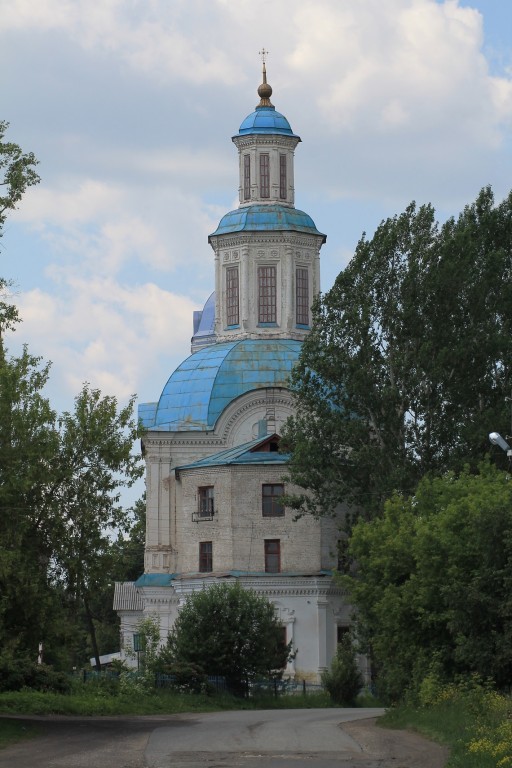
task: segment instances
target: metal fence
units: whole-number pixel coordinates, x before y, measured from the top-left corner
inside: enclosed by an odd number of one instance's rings
[[[260,694],[271,694],[275,696],[284,695],[303,695],[319,693],[325,691],[322,685],[298,679],[257,678],[249,683],[247,694],[253,696]],[[119,677],[119,671],[106,668],[100,671],[89,669],[82,669],[81,676],[83,683],[102,680],[114,680]],[[191,687],[186,682],[179,679],[176,675],[157,673],[155,677],[155,689],[178,689],[182,687]],[[221,676],[207,676],[208,685],[217,692],[226,692],[230,690],[225,677]],[[123,672],[133,678],[138,678],[140,672],[136,670]]]

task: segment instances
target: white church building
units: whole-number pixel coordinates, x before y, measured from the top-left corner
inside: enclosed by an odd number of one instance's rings
[[[300,141],[286,118],[273,107],[264,65],[259,105],[243,121],[233,141],[238,151],[239,177],[239,207],[225,214],[208,240],[214,252],[215,289],[201,312],[195,312],[191,354],[170,376],[157,401],[139,405],[139,417],[146,431],[141,444],[146,464],[147,518],[144,572],[136,582],[116,584],[114,607],[121,619],[121,648],[130,648],[141,617],[158,616],[163,643],[187,595],[215,583],[237,581],[271,600],[297,656],[288,664],[287,675],[315,681],[334,656],[338,640],[350,623],[350,609],[331,573],[337,564],[338,522],[304,516],[294,521],[294,512],[281,504],[281,497],[296,490],[285,481],[287,456],[278,451],[281,427],[294,410],[288,380],[311,322],[311,304],[320,287],[320,250],[326,239],[309,215],[294,207],[294,151]]]

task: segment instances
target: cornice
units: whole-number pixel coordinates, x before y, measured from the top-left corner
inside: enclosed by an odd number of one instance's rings
[[[317,254],[323,241],[321,236],[292,230],[275,230],[266,232],[262,231],[249,231],[243,232],[222,234],[211,236],[212,244],[215,240],[214,249],[217,252],[225,248],[234,248],[246,245],[250,246],[256,243],[281,244],[286,244],[290,243],[307,247],[311,247],[311,243],[315,243],[315,251]]]
[[[298,136],[288,136],[281,134],[259,134],[255,133],[253,134],[237,135],[232,138],[233,142],[239,150],[261,146],[270,146],[285,147],[293,150],[301,140]]]

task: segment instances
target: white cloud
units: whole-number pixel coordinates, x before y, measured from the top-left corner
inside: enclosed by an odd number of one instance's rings
[[[206,240],[226,211],[237,206],[237,158],[229,137],[257,101],[261,46],[270,49],[267,66],[276,109],[285,113],[305,143],[297,149],[296,178],[297,206],[309,212],[329,238],[322,254],[323,285],[326,289],[349,258],[363,228],[369,233],[382,217],[396,212],[414,197],[455,213],[489,182],[499,194],[510,187],[508,145],[512,120],[512,71],[500,65],[500,76],[490,72],[482,14],[453,0],[209,0],[9,0],[0,14],[0,44],[16,77],[7,78],[2,94],[6,118],[11,120],[10,138],[41,158],[41,186],[29,189],[2,240],[3,263],[25,290],[17,299],[24,322],[15,337],[27,341],[32,352],[55,361],[50,383],[56,394],[55,407],[78,392],[84,380],[123,399],[136,391],[142,401],[157,399],[169,375],[189,351],[193,309],[198,309],[214,285],[213,254]],[[17,245],[26,252],[17,264]]]
[[[31,339],[31,351],[44,348],[46,357],[53,361],[52,377],[66,393],[68,397],[78,392],[83,382],[87,381],[107,394],[113,394],[124,400],[134,393],[153,387],[152,397],[157,396],[167,377],[182,358],[192,336],[192,311],[198,307],[188,298],[165,291],[150,283],[126,288],[110,280],[74,278],[70,275],[67,281],[68,292],[58,296],[49,294],[37,289],[20,295],[17,302],[23,322],[20,334]]]
[[[104,275],[116,274],[130,261],[164,271],[172,271],[195,262],[204,266],[210,254],[206,236],[217,226],[217,210],[204,203],[197,194],[180,190],[170,183],[164,187],[159,186],[135,187],[129,183],[122,185],[90,179],[81,180],[67,179],[56,187],[42,186],[32,189],[14,218],[38,230],[45,239],[51,242],[54,253],[60,258],[72,258],[75,266],[78,258],[82,262],[80,270],[87,264],[97,273]]]

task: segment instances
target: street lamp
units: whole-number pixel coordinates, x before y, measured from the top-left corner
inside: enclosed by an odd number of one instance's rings
[[[506,452],[508,457],[512,457],[512,450],[510,446],[507,442],[499,433],[495,432],[491,432],[489,435],[489,439],[492,445],[496,445],[504,451]]]

